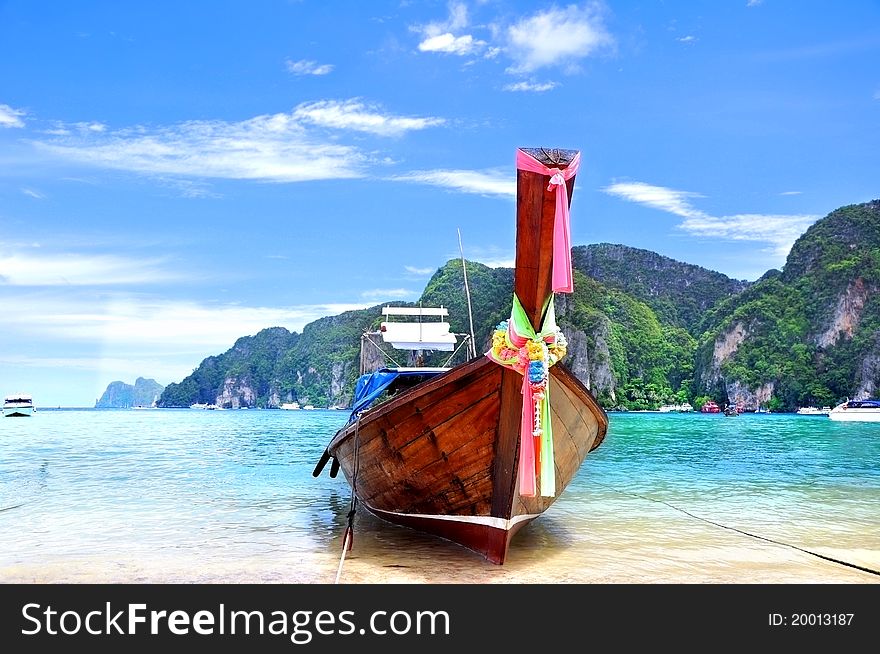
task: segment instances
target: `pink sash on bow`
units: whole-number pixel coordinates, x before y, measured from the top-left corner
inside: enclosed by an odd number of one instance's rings
[[[554,221],[552,287],[553,292],[571,293],[573,289],[573,278],[571,258],[571,247],[569,201],[566,181],[572,178],[578,171],[580,160],[580,153],[578,152],[566,169],[549,168],[518,148],[516,163],[518,169],[550,176],[548,191],[556,189],[556,212]]]

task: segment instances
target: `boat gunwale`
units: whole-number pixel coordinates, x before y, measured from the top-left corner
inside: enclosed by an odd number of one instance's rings
[[[342,427],[331,440],[326,449],[332,455],[342,442],[354,434],[358,423],[371,422],[382,417],[408,403],[415,397],[423,395],[440,388],[450,382],[488,366],[497,366],[498,364],[487,357],[481,356],[470,360],[413,387],[404,391],[400,395],[378,405],[363,410],[358,418]],[[586,386],[566,367],[560,362],[550,368],[551,375],[575,394],[590,410],[597,422],[597,435],[589,451],[596,449],[603,441],[607,434],[608,420],[607,414]]]

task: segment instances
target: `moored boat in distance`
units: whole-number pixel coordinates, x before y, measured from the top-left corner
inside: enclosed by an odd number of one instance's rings
[[[489,353],[481,357],[471,348],[469,360],[451,367],[427,367],[418,359],[408,367],[383,368],[359,379],[349,421],[331,440],[312,473],[317,477],[331,458],[331,478],[341,469],[352,489],[353,500],[343,546],[348,544],[356,500],[378,517],[453,541],[497,564],[504,564],[512,536],[550,507],[576,474],[586,456],[603,442],[608,426],[607,415],[584,384],[559,361],[565,354],[565,339],[555,322],[554,292],[572,293],[568,211],[581,154],[570,150],[518,149],[517,158],[516,249],[511,317],[496,328]],[[434,345],[424,350],[455,351],[451,337],[443,327],[430,327]],[[399,332],[402,345],[423,345],[411,338],[416,327],[385,327]],[[462,262],[466,290],[467,270]]]
[[[709,399],[701,408],[701,413],[720,413],[721,410],[717,403]]]
[[[800,407],[796,412],[798,415],[819,416],[826,416],[831,412],[831,408],[826,406],[821,409],[814,406]]]
[[[853,421],[880,422],[880,399],[872,398],[858,400],[849,400],[838,405],[831,410],[828,415],[832,420],[839,421]]]
[[[26,393],[15,393],[4,397],[3,412],[4,417],[25,417],[30,416],[34,413],[35,409],[32,396]]]
[[[296,402],[292,402],[288,403],[283,403],[280,405],[280,409],[285,410],[300,410],[300,405]]]

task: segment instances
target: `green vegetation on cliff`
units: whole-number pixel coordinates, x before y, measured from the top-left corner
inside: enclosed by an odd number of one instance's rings
[[[816,223],[796,242],[782,271],[771,270],[753,284],[643,250],[619,245],[603,244],[574,247],[575,293],[556,296],[557,318],[570,343],[564,363],[588,386],[606,408],[650,409],[664,403],[689,401],[697,405],[710,398],[721,404],[740,401],[750,408],[763,405],[790,410],[805,404],[831,404],[847,396],[874,394],[880,384],[880,216],[880,201],[842,207]],[[323,318],[307,325],[300,336],[278,326],[238,340],[229,352],[208,358],[181,383],[168,385],[159,402],[163,406],[187,406],[196,402],[273,407],[293,400],[318,406],[348,405],[360,367],[359,354],[362,333],[378,328],[382,304],[371,308]],[[513,270],[466,262],[477,356],[487,350],[495,326],[509,315],[513,289]],[[423,306],[446,306],[453,332],[469,333],[470,325],[461,260],[455,259],[438,269],[427,284],[419,301]]]

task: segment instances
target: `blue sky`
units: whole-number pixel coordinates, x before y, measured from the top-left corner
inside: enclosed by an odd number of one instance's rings
[[[163,384],[182,380],[206,357],[227,350],[237,338],[277,324],[296,331],[318,317],[393,300],[415,300],[434,270],[458,255],[458,229],[466,258],[492,265],[511,265],[514,245],[515,148],[544,146],[581,150],[582,162],[572,203],[572,243],[620,242],[751,281],[783,263],[791,244],[811,224],[837,207],[880,197],[880,3],[753,0],[602,2],[328,2],[264,0],[257,2],[51,2],[0,0],[0,393],[31,392],[38,406],[92,406],[110,381],[151,377]]]

